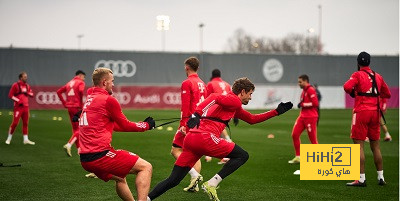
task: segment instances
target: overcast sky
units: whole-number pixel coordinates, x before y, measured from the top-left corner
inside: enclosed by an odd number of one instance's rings
[[[257,37],[281,38],[290,33],[298,33],[307,34],[307,29],[313,28],[317,31],[311,34],[318,34],[318,5],[322,5],[322,42],[324,46],[324,52],[330,54],[357,54],[361,51],[366,51],[372,54],[386,54],[390,55],[399,54],[399,0],[393,0],[0,0],[0,47],[27,47],[77,49],[78,45],[77,35],[82,34],[81,45],[82,49],[156,51],[161,51],[161,32],[156,30],[156,16],[161,14],[170,16],[171,23],[170,28],[166,33],[166,51],[183,52],[199,52],[199,23],[205,23],[203,49],[209,52],[226,52],[229,48],[227,42],[237,28],[242,28],[247,33]]]

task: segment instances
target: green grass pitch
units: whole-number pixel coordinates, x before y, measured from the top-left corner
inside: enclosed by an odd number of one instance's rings
[[[366,168],[367,188],[345,187],[346,181],[300,181],[299,177],[292,174],[301,166],[288,164],[288,160],[295,156],[290,135],[295,120],[298,115],[299,110],[293,110],[285,114],[256,125],[249,125],[241,121],[238,127],[231,126],[232,139],[243,148],[249,152],[250,158],[247,163],[221,183],[218,192],[220,200],[399,200],[399,115],[398,110],[389,110],[386,116],[388,128],[393,138],[393,142],[380,142],[384,161],[384,175],[388,185],[382,187],[377,185],[376,172],[371,151],[366,143]],[[29,131],[31,140],[36,142],[36,146],[22,145],[21,125],[19,125],[10,146],[4,143],[12,118],[9,114],[9,110],[0,110],[0,162],[6,165],[21,164],[21,167],[0,167],[0,200],[119,200],[112,181],[106,183],[98,179],[90,179],[83,177],[86,173],[80,164],[78,155],[73,147],[73,158],[67,157],[62,148],[71,135],[71,127],[65,110],[31,111]],[[112,144],[115,148],[128,150],[139,155],[153,165],[153,174],[151,188],[168,176],[175,161],[170,154],[171,142],[177,126],[176,123],[171,125],[174,131],[167,131],[166,127],[162,130],[154,130],[143,133],[115,133]],[[320,123],[318,129],[318,141],[323,144],[340,144],[353,143],[349,138],[351,117],[351,110],[322,110]],[[187,193],[182,190],[189,182],[188,175],[180,184],[157,199],[174,201],[183,200],[208,200],[207,195],[202,192],[194,193]],[[125,113],[130,120],[139,121],[150,115],[156,118],[179,117],[179,110],[126,110]],[[203,168],[201,173],[206,181],[221,168],[216,159],[209,163],[202,162]],[[128,180],[131,190],[135,194],[134,175],[128,175]],[[303,143],[310,143],[304,131],[301,138]],[[274,140],[266,137],[271,133],[275,135]],[[53,117],[62,117],[61,121],[53,120]]]

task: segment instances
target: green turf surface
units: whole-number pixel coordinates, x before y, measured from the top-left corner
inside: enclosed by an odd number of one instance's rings
[[[298,114],[298,110],[293,110],[283,115],[256,125],[249,125],[241,121],[238,127],[231,126],[232,137],[235,142],[250,153],[250,160],[236,172],[225,179],[222,183],[218,193],[221,200],[399,200],[399,115],[398,110],[389,110],[386,116],[388,128],[393,138],[393,142],[382,142],[381,146],[384,162],[384,175],[388,185],[382,187],[377,185],[376,172],[373,162],[372,154],[367,145],[366,156],[366,168],[367,188],[345,187],[346,181],[300,181],[298,176],[292,174],[301,166],[288,164],[287,161],[294,156],[294,152],[290,135],[293,124]],[[79,158],[74,147],[72,158],[67,157],[62,148],[69,138],[71,133],[71,128],[66,111],[31,111],[29,131],[31,140],[36,142],[36,146],[22,145],[21,125],[19,125],[10,146],[4,143],[7,136],[8,127],[12,119],[8,110],[0,110],[0,161],[6,165],[22,163],[22,167],[0,167],[0,200],[119,200],[114,188],[114,182],[104,182],[98,179],[88,179],[83,176],[87,173],[80,165]],[[175,123],[172,131],[162,130],[155,130],[143,133],[115,133],[112,144],[115,148],[128,150],[138,154],[153,165],[152,189],[160,181],[168,176],[174,163],[173,157],[169,154],[172,140],[177,124]],[[340,144],[353,143],[349,138],[351,117],[351,110],[322,110],[320,124],[318,128],[318,139],[320,143],[331,144],[335,143]],[[189,182],[188,176],[180,184],[157,199],[174,201],[179,200],[209,200],[205,193],[187,193],[182,190]],[[179,111],[157,110],[128,110],[124,113],[133,121],[143,120],[146,116],[150,115],[157,118],[179,117]],[[203,162],[203,169],[202,174],[206,181],[221,168],[216,159],[209,163]],[[130,175],[127,179],[131,189],[135,195],[134,176]],[[301,138],[303,143],[310,143],[305,132]],[[266,138],[269,133],[276,135],[274,139]],[[55,117],[62,117],[61,121],[51,119]]]

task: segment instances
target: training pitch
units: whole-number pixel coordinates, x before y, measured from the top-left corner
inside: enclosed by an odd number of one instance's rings
[[[389,130],[393,138],[392,142],[381,142],[381,147],[384,163],[384,174],[387,185],[382,187],[377,185],[377,176],[368,142],[365,144],[366,156],[366,172],[367,188],[345,187],[346,181],[300,181],[299,176],[292,175],[294,171],[300,168],[299,164],[288,164],[288,160],[292,159],[294,155],[291,137],[291,130],[300,110],[292,110],[287,113],[256,125],[249,125],[241,120],[237,127],[231,125],[232,140],[250,153],[250,159],[237,171],[222,181],[218,190],[218,195],[221,200],[399,200],[399,115],[398,110],[388,110],[386,117]],[[23,145],[22,140],[21,127],[22,121],[17,128],[10,146],[4,143],[12,117],[9,110],[0,110],[0,163],[7,165],[21,164],[21,167],[0,167],[0,200],[118,200],[113,181],[106,183],[98,179],[85,178],[86,171],[81,167],[75,146],[73,150],[73,157],[67,157],[62,146],[67,142],[71,135],[71,128],[66,110],[31,111],[29,128],[30,140],[35,141],[36,145]],[[117,149],[124,149],[139,155],[153,165],[153,174],[151,188],[168,176],[173,166],[174,160],[170,153],[172,139],[178,124],[171,124],[173,129],[167,129],[167,125],[161,130],[157,129],[142,133],[114,133],[112,145]],[[322,110],[318,131],[318,139],[320,144],[351,144],[350,134],[351,110]],[[203,192],[189,193],[182,190],[189,182],[189,175],[178,186],[161,196],[157,200],[185,201],[208,200],[208,196]],[[133,121],[141,121],[150,114],[156,119],[178,117],[181,113],[176,110],[124,110],[127,117]],[[217,164],[218,160],[214,159],[208,164],[202,158],[202,174],[206,181],[223,167]],[[134,175],[129,175],[127,179],[131,190],[135,195]],[[310,143],[305,131],[301,137],[302,143]],[[268,138],[268,134],[274,134],[274,138]]]

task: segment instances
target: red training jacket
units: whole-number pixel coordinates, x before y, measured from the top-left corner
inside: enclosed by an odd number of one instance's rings
[[[214,93],[212,94],[206,99],[196,108],[195,112],[202,116],[207,117],[215,117],[225,121],[229,120],[234,117],[238,118],[250,124],[262,122],[270,118],[279,115],[275,109],[270,111],[259,114],[252,114],[242,108],[242,104],[240,98],[234,93],[231,92],[226,95],[221,95]],[[199,128],[194,127],[190,132],[209,132],[214,134],[215,136],[220,137],[221,132],[225,129],[226,125],[223,123],[212,120],[206,119],[201,119]]]
[[[300,104],[301,108],[300,117],[306,118],[317,117],[318,117],[318,109],[319,103],[315,89],[309,83],[305,88],[304,86],[300,99]]]
[[[83,94],[85,86],[85,82],[78,77],[80,76],[75,76],[74,78],[65,85],[59,89],[57,90],[57,94],[64,107],[69,108],[75,107],[80,108],[82,108],[83,104]],[[66,99],[61,95],[65,92],[66,98]]]
[[[186,123],[188,120],[190,115],[194,113],[196,107],[205,99],[207,95],[207,91],[205,83],[199,78],[197,74],[191,74],[193,75],[189,75],[187,79],[182,82],[181,89],[181,118],[179,127],[185,126],[186,127]],[[188,128],[185,130],[188,131]]]
[[[208,96],[213,93],[217,93],[220,94],[225,95],[232,91],[230,85],[219,77],[215,78],[213,78],[207,85],[207,90]]]
[[[354,88],[355,92],[355,102],[354,106],[353,113],[356,113],[362,111],[370,111],[377,110],[378,99],[377,97],[357,96],[357,93],[372,93],[372,81],[370,77],[366,72],[363,72],[363,70],[369,73],[373,73],[369,66],[365,67],[362,67],[359,71],[353,73],[350,78],[343,86],[346,93],[350,94]],[[375,76],[377,87],[380,94],[380,98],[390,98],[391,94],[387,85],[380,74],[376,73]]]
[[[83,107],[83,110],[79,120],[79,126],[80,130],[79,139],[80,154],[100,152],[111,149],[112,134],[112,130],[126,132],[142,132],[149,129],[148,123],[144,122],[139,122],[137,123],[129,121],[122,112],[121,107],[117,100],[113,97],[105,90],[97,87],[87,89],[91,91]]]
[[[8,97],[14,101],[14,107],[17,107],[21,105],[28,107],[29,106],[28,102],[28,96],[33,97],[33,91],[32,91],[30,86],[26,83],[21,81],[18,81],[13,84],[9,92],[9,93]]]

